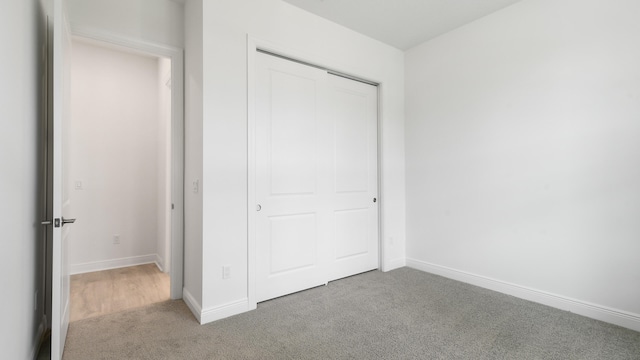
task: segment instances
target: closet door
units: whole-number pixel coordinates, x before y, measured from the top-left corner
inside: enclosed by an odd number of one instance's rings
[[[379,268],[379,258],[378,224],[377,145],[377,87],[371,85],[337,76],[329,75],[329,99],[328,116],[333,127],[332,150],[334,169],[332,183],[332,212],[333,230],[329,264],[329,281]]]
[[[332,174],[331,160],[327,149],[327,140],[331,135],[323,111],[326,106],[326,72],[318,69],[264,54],[257,53],[256,83],[255,160],[256,168],[256,294],[258,302],[327,283],[327,248],[330,219],[329,185]]]
[[[256,260],[256,298],[258,302],[325,284],[329,281],[378,268],[378,203],[373,199],[377,197],[377,87],[331,75],[320,69],[262,53],[256,53],[255,131],[255,181],[256,207],[255,228]]]

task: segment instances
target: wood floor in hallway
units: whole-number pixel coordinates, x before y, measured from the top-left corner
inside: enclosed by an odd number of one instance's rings
[[[71,275],[70,322],[113,313],[164,301],[169,300],[170,296],[170,274],[162,273],[154,263],[136,266],[81,274]]]

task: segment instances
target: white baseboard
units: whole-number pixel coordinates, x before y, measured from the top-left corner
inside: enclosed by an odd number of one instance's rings
[[[518,285],[458,270],[413,259],[408,258],[406,261],[408,267],[434,274],[513,296],[577,314],[594,319],[617,325],[637,331],[640,331],[640,315],[587,302]]]
[[[183,300],[187,306],[191,311],[196,318],[199,323],[202,324],[201,317],[202,309],[200,304],[199,303],[186,288],[183,288]]]
[[[157,254],[151,254],[149,255],[137,256],[131,257],[107,260],[70,265],[70,274],[72,275],[105,270],[153,263],[157,263]]]
[[[160,257],[157,253],[155,256],[155,261],[154,261],[159,270],[164,273],[165,272],[164,267],[165,269],[164,263],[162,257]]]
[[[243,299],[203,310],[201,318],[201,324],[205,324],[235,315],[246,312],[250,310],[248,301],[247,297]]]
[[[402,257],[404,258],[399,258],[386,261],[382,269],[383,272],[385,272],[400,268],[406,266],[406,258]]]
[[[210,308],[203,310],[201,306],[190,293],[187,289],[183,289],[183,300],[192,312],[200,324],[205,324],[228,317],[249,311],[248,299],[246,298],[233,302]]]

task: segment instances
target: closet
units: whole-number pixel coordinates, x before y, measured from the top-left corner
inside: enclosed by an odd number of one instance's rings
[[[258,302],[328,283],[330,281],[379,268],[378,216],[377,86],[333,74],[326,70],[258,51],[256,55],[255,118],[255,172],[255,196],[256,296]]]

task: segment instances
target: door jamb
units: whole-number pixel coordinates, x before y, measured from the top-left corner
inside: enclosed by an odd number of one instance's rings
[[[354,79],[363,79],[366,83],[377,84],[377,152],[378,208],[378,230],[379,258],[378,263],[380,271],[386,269],[385,245],[383,239],[384,218],[383,209],[384,194],[382,184],[383,175],[382,148],[382,117],[381,100],[383,85],[381,81],[353,75],[339,66],[323,66],[323,64],[331,64],[331,61],[320,59],[316,56],[312,56],[259,39],[247,34],[247,165],[247,274],[248,278],[247,287],[248,310],[253,310],[257,308],[256,287],[256,263],[257,259],[256,242],[256,206],[255,175],[255,76],[256,56],[258,49],[300,62],[328,69],[334,70],[339,73],[345,74]]]
[[[173,207],[171,211],[171,234],[170,295],[171,299],[181,299],[183,295],[184,249],[184,54],[183,49],[132,38],[97,29],[76,25],[72,23],[70,27],[71,35],[94,40],[127,48],[147,54],[171,59],[171,178],[171,200]]]

